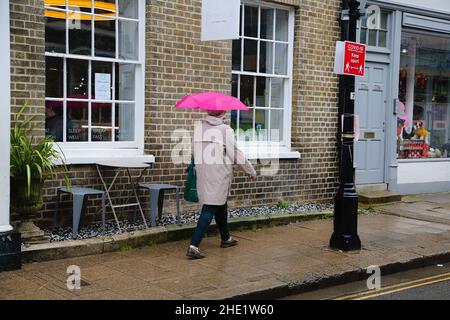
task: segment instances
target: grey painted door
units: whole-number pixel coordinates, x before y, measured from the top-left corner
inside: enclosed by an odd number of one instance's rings
[[[368,62],[366,65],[366,75],[362,78],[357,78],[356,83],[357,94],[356,97],[355,112],[360,118],[360,133],[359,140],[355,145],[356,184],[367,184],[384,183],[385,145],[385,125],[387,102],[388,78],[388,65],[379,63],[374,63]]]

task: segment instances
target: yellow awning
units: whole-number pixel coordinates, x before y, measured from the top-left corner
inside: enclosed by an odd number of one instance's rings
[[[96,9],[113,12],[115,13],[116,11],[116,7],[115,3],[111,3],[102,1],[94,1],[94,8]],[[74,7],[88,8],[92,8],[92,1],[90,0],[68,0],[68,5]],[[45,0],[44,3],[46,6],[61,7],[65,7],[66,4],[66,0]]]
[[[94,9],[106,11],[100,14],[106,17],[96,16],[94,17],[95,21],[103,21],[112,20],[116,15],[116,6],[114,3],[110,3],[102,1],[94,1]],[[76,7],[92,9],[92,0],[68,0],[67,4],[71,7]],[[88,21],[92,20],[92,16],[86,13],[78,13],[70,12],[67,14],[67,18],[73,20],[83,20]],[[55,10],[47,9],[45,11],[45,16],[57,19],[66,19],[66,12],[59,11]],[[66,0],[45,0],[44,2],[46,6],[58,8],[59,7],[66,7]]]

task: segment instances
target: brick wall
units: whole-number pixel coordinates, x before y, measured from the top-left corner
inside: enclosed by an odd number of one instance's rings
[[[337,185],[336,135],[337,121],[337,77],[333,75],[334,45],[339,36],[338,16],[340,1],[285,0],[275,2],[296,6],[292,130],[292,150],[301,152],[302,160],[280,160],[280,173],[272,177],[259,177],[257,182],[249,182],[242,173],[236,172],[230,203],[231,207],[271,204],[281,200],[290,203],[323,202],[331,201]],[[186,94],[210,90],[231,93],[231,41],[200,42],[201,0],[177,0],[169,1],[147,0],[146,51],[145,151],[156,156],[157,162],[144,181],[171,183],[183,187],[185,165],[172,164],[171,153],[176,143],[170,138],[174,129],[192,130],[194,122],[204,115],[196,111],[174,110],[174,104]],[[11,0],[12,76],[12,96],[13,106],[17,106],[27,99],[31,100],[29,113],[37,114],[41,136],[44,131],[44,118],[45,74],[43,0]],[[100,183],[93,165],[70,166],[70,175],[74,180],[74,184],[100,188]],[[58,176],[47,182],[45,192],[46,208],[38,218],[41,226],[49,223],[53,213],[56,188],[63,185],[63,180]],[[88,220],[100,218],[95,213],[99,203],[90,201]],[[182,204],[184,210],[197,209],[197,205]],[[121,179],[123,187],[127,181]],[[174,206],[169,202],[169,210]]]
[[[44,0],[15,0],[10,2],[11,64],[11,100],[12,112],[14,113],[27,101],[29,101],[29,107],[27,113],[35,116],[36,134],[39,138],[45,136],[45,104],[44,100],[45,96],[45,38]]]

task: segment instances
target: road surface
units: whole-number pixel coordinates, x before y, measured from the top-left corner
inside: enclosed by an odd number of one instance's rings
[[[292,300],[450,300],[450,263],[447,264],[437,265],[381,277],[381,290],[368,290],[366,281],[355,282],[324,289],[288,297],[285,299]]]

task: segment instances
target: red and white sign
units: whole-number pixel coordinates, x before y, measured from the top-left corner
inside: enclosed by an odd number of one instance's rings
[[[335,65],[335,74],[358,76],[363,77],[365,74],[366,46],[363,44],[347,41],[343,42],[338,40],[336,48]]]

